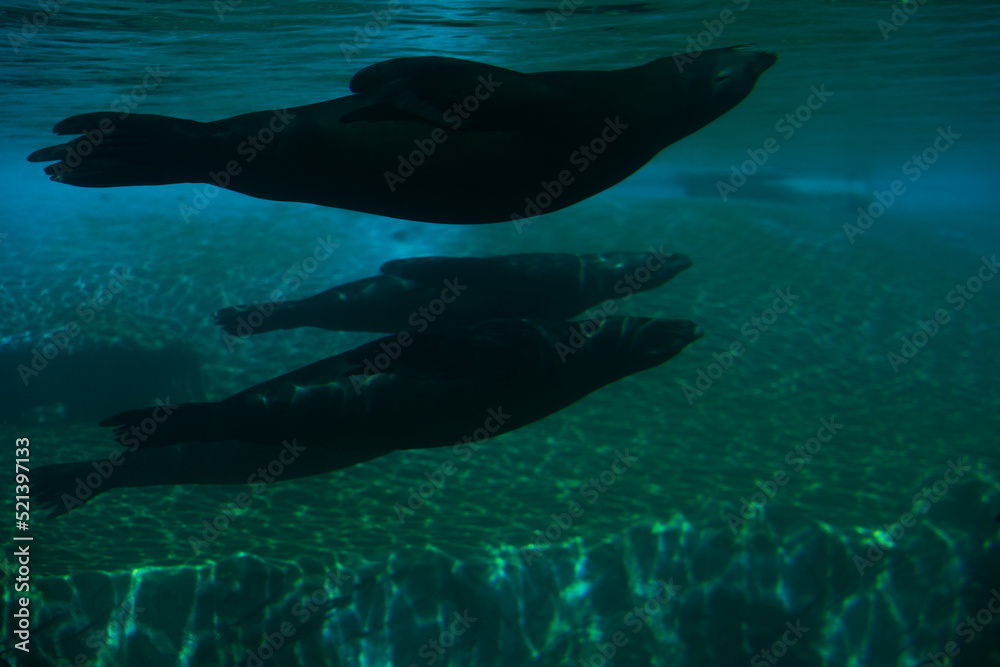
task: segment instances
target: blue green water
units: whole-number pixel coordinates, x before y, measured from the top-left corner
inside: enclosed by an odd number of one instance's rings
[[[301,330],[258,337],[230,351],[207,316],[218,307],[251,301],[287,283],[322,239],[341,245],[300,279],[300,296],[374,274],[381,262],[410,256],[665,249],[688,254],[695,265],[669,284],[621,305],[626,314],[694,319],[707,335],[664,366],[627,378],[536,424],[489,442],[464,461],[447,449],[397,453],[353,468],[271,486],[201,550],[190,545],[241,490],[236,487],[162,487],[114,490],[55,522],[32,511],[32,655],[2,654],[16,664],[187,665],[244,664],[285,621],[294,631],[265,665],[541,664],[642,665],[924,665],[955,643],[947,665],[1000,664],[1000,620],[989,603],[1000,584],[996,516],[1000,509],[996,341],[1000,280],[974,281],[1000,249],[996,171],[1000,6],[994,3],[756,2],[424,4],[304,3],[288,6],[245,2],[10,3],[1,10],[0,93],[5,111],[0,214],[0,373],[11,397],[0,409],[6,461],[13,468],[13,438],[30,437],[32,466],[106,457],[116,446],[99,418],[158,398],[216,399],[361,343],[372,335]],[[197,197],[196,185],[85,190],[52,183],[24,156],[51,141],[51,125],[66,116],[126,104],[136,111],[206,120],[340,97],[358,68],[397,56],[450,55],[527,71],[628,67],[688,49],[690,38],[711,48],[750,43],[779,52],[779,60],[738,108],[662,153],[636,175],[604,193],[527,225],[439,226],[221,192],[187,223],[179,211]],[[54,358],[24,402],[17,368],[37,340],[75,320],[87,339],[156,354],[176,347],[186,354],[168,371],[127,374],[110,362],[103,388],[71,376],[68,356]],[[553,544],[532,564],[523,553],[625,448],[639,460],[567,528],[555,528]],[[395,509],[449,460],[457,470],[403,521]],[[464,611],[480,619],[443,652],[424,650]],[[767,146],[779,146],[724,200],[718,186]],[[117,276],[129,276],[125,289],[87,317],[81,309]],[[658,596],[661,578],[683,587],[646,617],[627,614]],[[897,179],[906,187],[867,229],[858,228],[859,207],[876,213]],[[4,605],[13,610],[13,542],[5,537]],[[770,487],[771,497],[731,531],[742,505]],[[767,323],[777,290],[796,296],[791,309]],[[843,425],[828,442],[809,445],[825,421]],[[727,369],[715,367],[736,342],[746,349]],[[920,342],[921,325],[934,332],[910,359],[904,341]],[[798,620],[809,631],[774,650]],[[324,613],[294,612],[315,593]],[[816,109],[802,110],[816,89],[831,93]],[[628,642],[604,658],[618,630]],[[22,27],[41,11],[37,33]],[[16,624],[4,613],[7,642]]]

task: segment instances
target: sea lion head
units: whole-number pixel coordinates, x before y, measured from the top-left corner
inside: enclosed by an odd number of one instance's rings
[[[639,317],[626,317],[621,327],[621,348],[625,356],[621,361],[630,374],[659,365],[676,356],[688,345],[702,336],[703,332],[695,323],[687,320],[656,319]]]
[[[661,246],[660,250],[653,248],[646,252],[607,252],[593,257],[602,265],[613,267],[613,284],[625,286],[616,289],[616,295],[621,295],[627,286],[629,292],[653,289],[661,286],[692,265],[691,259],[684,254],[663,252]]]
[[[572,362],[589,356],[591,363],[581,364],[591,378],[599,377],[601,382],[611,382],[631,374],[657,366],[676,356],[689,344],[704,335],[701,330],[693,321],[658,319],[639,317],[610,317],[598,324],[588,321],[571,324],[569,344],[584,354],[575,354]],[[564,328],[560,334],[564,339],[566,335]],[[574,335],[579,337],[580,341],[574,341]],[[559,336],[552,336],[559,341]]]
[[[693,100],[695,106],[688,111],[706,124],[733,108],[749,95],[761,74],[777,62],[777,55],[773,52],[759,50],[752,44],[709,50],[696,55],[676,56],[672,59],[682,77],[687,78],[689,99]]]

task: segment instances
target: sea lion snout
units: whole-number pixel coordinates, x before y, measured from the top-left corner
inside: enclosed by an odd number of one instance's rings
[[[720,57],[719,66],[720,70],[736,67],[746,70],[748,74],[754,78],[758,77],[777,62],[777,54],[772,51],[763,50],[753,44],[732,47],[722,51],[729,51],[730,58]]]
[[[777,56],[775,52],[762,49],[757,44],[744,44],[731,47],[731,50],[761,56],[766,60],[769,59],[770,63],[766,66],[769,67],[775,63],[777,59]]]
[[[640,358],[643,354],[649,359],[668,359],[679,353],[684,347],[703,336],[703,330],[693,322],[685,320],[675,320],[640,318],[627,318],[627,323],[632,330],[630,343],[634,353],[638,352]]]
[[[742,101],[752,90],[761,74],[777,62],[777,56],[774,52],[761,50],[751,45],[743,45],[706,51],[695,62],[695,66],[684,71],[694,91],[700,91],[693,94],[693,102],[694,115],[702,125],[730,110]]]
[[[751,66],[754,72],[754,75],[759,77],[762,73],[777,63],[777,55],[775,52],[767,51],[757,51],[753,53],[755,56],[751,62]]]

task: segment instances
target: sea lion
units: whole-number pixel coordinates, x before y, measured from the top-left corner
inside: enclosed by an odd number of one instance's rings
[[[300,446],[344,449],[351,452],[427,448],[451,445],[482,431],[492,436],[507,433],[562,409],[592,392],[625,376],[665,363],[702,334],[691,321],[615,317],[601,323],[527,320],[498,320],[416,336],[403,348],[394,336],[379,339],[263,383],[218,402],[178,404],[164,417],[161,407],[127,411],[101,421],[124,443],[139,449],[169,446],[188,441],[205,442],[232,440],[275,446],[294,439]],[[369,361],[394,346],[395,359],[385,372],[362,376]],[[142,428],[146,420],[156,428]]]
[[[44,169],[55,181],[85,187],[205,183],[270,200],[304,202],[410,220],[441,223],[487,223],[515,220],[558,210],[603,191],[637,171],[665,147],[693,133],[736,106],[751,92],[759,76],[776,62],[776,55],[745,46],[706,50],[695,58],[661,58],[640,66],[610,71],[565,71],[525,73],[481,63],[446,57],[414,57],[385,61],[360,70],[350,82],[351,96],[289,109],[256,112],[208,123],[163,116],[109,112],[80,114],[58,122],[53,131],[61,135],[83,134],[69,143],[37,150],[27,158],[35,162],[58,161]],[[199,211],[182,203],[185,220]]]
[[[659,287],[693,264],[687,256],[651,248],[649,252],[618,252],[579,255],[552,253],[541,253],[486,257],[424,257],[390,261],[380,266],[380,275],[341,285],[302,300],[267,301],[220,309],[213,318],[229,334],[241,336],[308,326],[337,331],[394,332],[412,330],[418,333],[495,319],[516,318],[567,320],[598,304],[619,297],[630,298],[633,293]]]

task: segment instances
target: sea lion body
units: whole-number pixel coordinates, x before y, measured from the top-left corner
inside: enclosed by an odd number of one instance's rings
[[[538,253],[489,257],[422,257],[391,261],[382,265],[379,275],[341,285],[305,299],[242,305],[219,310],[214,320],[231,335],[245,336],[264,332],[308,326],[338,331],[394,332],[411,331],[415,333],[463,326],[494,319],[567,320],[602,302],[659,287],[692,265],[689,257],[652,248],[647,252],[616,252],[597,254]]]
[[[207,123],[161,116],[100,112],[71,117],[56,125],[56,134],[85,134],[70,143],[37,151],[27,158],[32,161],[60,161],[45,168],[55,181],[87,187],[164,184],[181,182],[210,183],[259,198],[310,203],[411,220],[444,223],[487,223],[520,219],[558,210],[605,190],[635,172],[669,144],[691,134],[735,106],[750,93],[759,75],[776,61],[774,54],[738,47],[705,51],[686,65],[668,57],[625,70],[522,73],[485,64],[449,58],[430,57],[390,60],[361,70],[350,83],[354,95],[285,110],[256,112]]]
[[[395,336],[379,339],[258,385],[216,403],[198,403],[170,406],[170,413],[151,434],[135,435],[136,429],[160,407],[121,412],[100,424],[115,427],[122,444],[142,448],[168,446],[188,441],[209,442],[236,440],[273,446],[294,439],[302,446],[384,451],[449,446],[484,430],[491,436],[507,433],[562,409],[596,390],[628,375],[664,363],[701,335],[692,322],[616,317],[599,324],[524,320],[495,320],[463,328],[415,336],[404,349]],[[365,370],[371,360],[395,344],[398,352],[388,367],[375,374]]]

